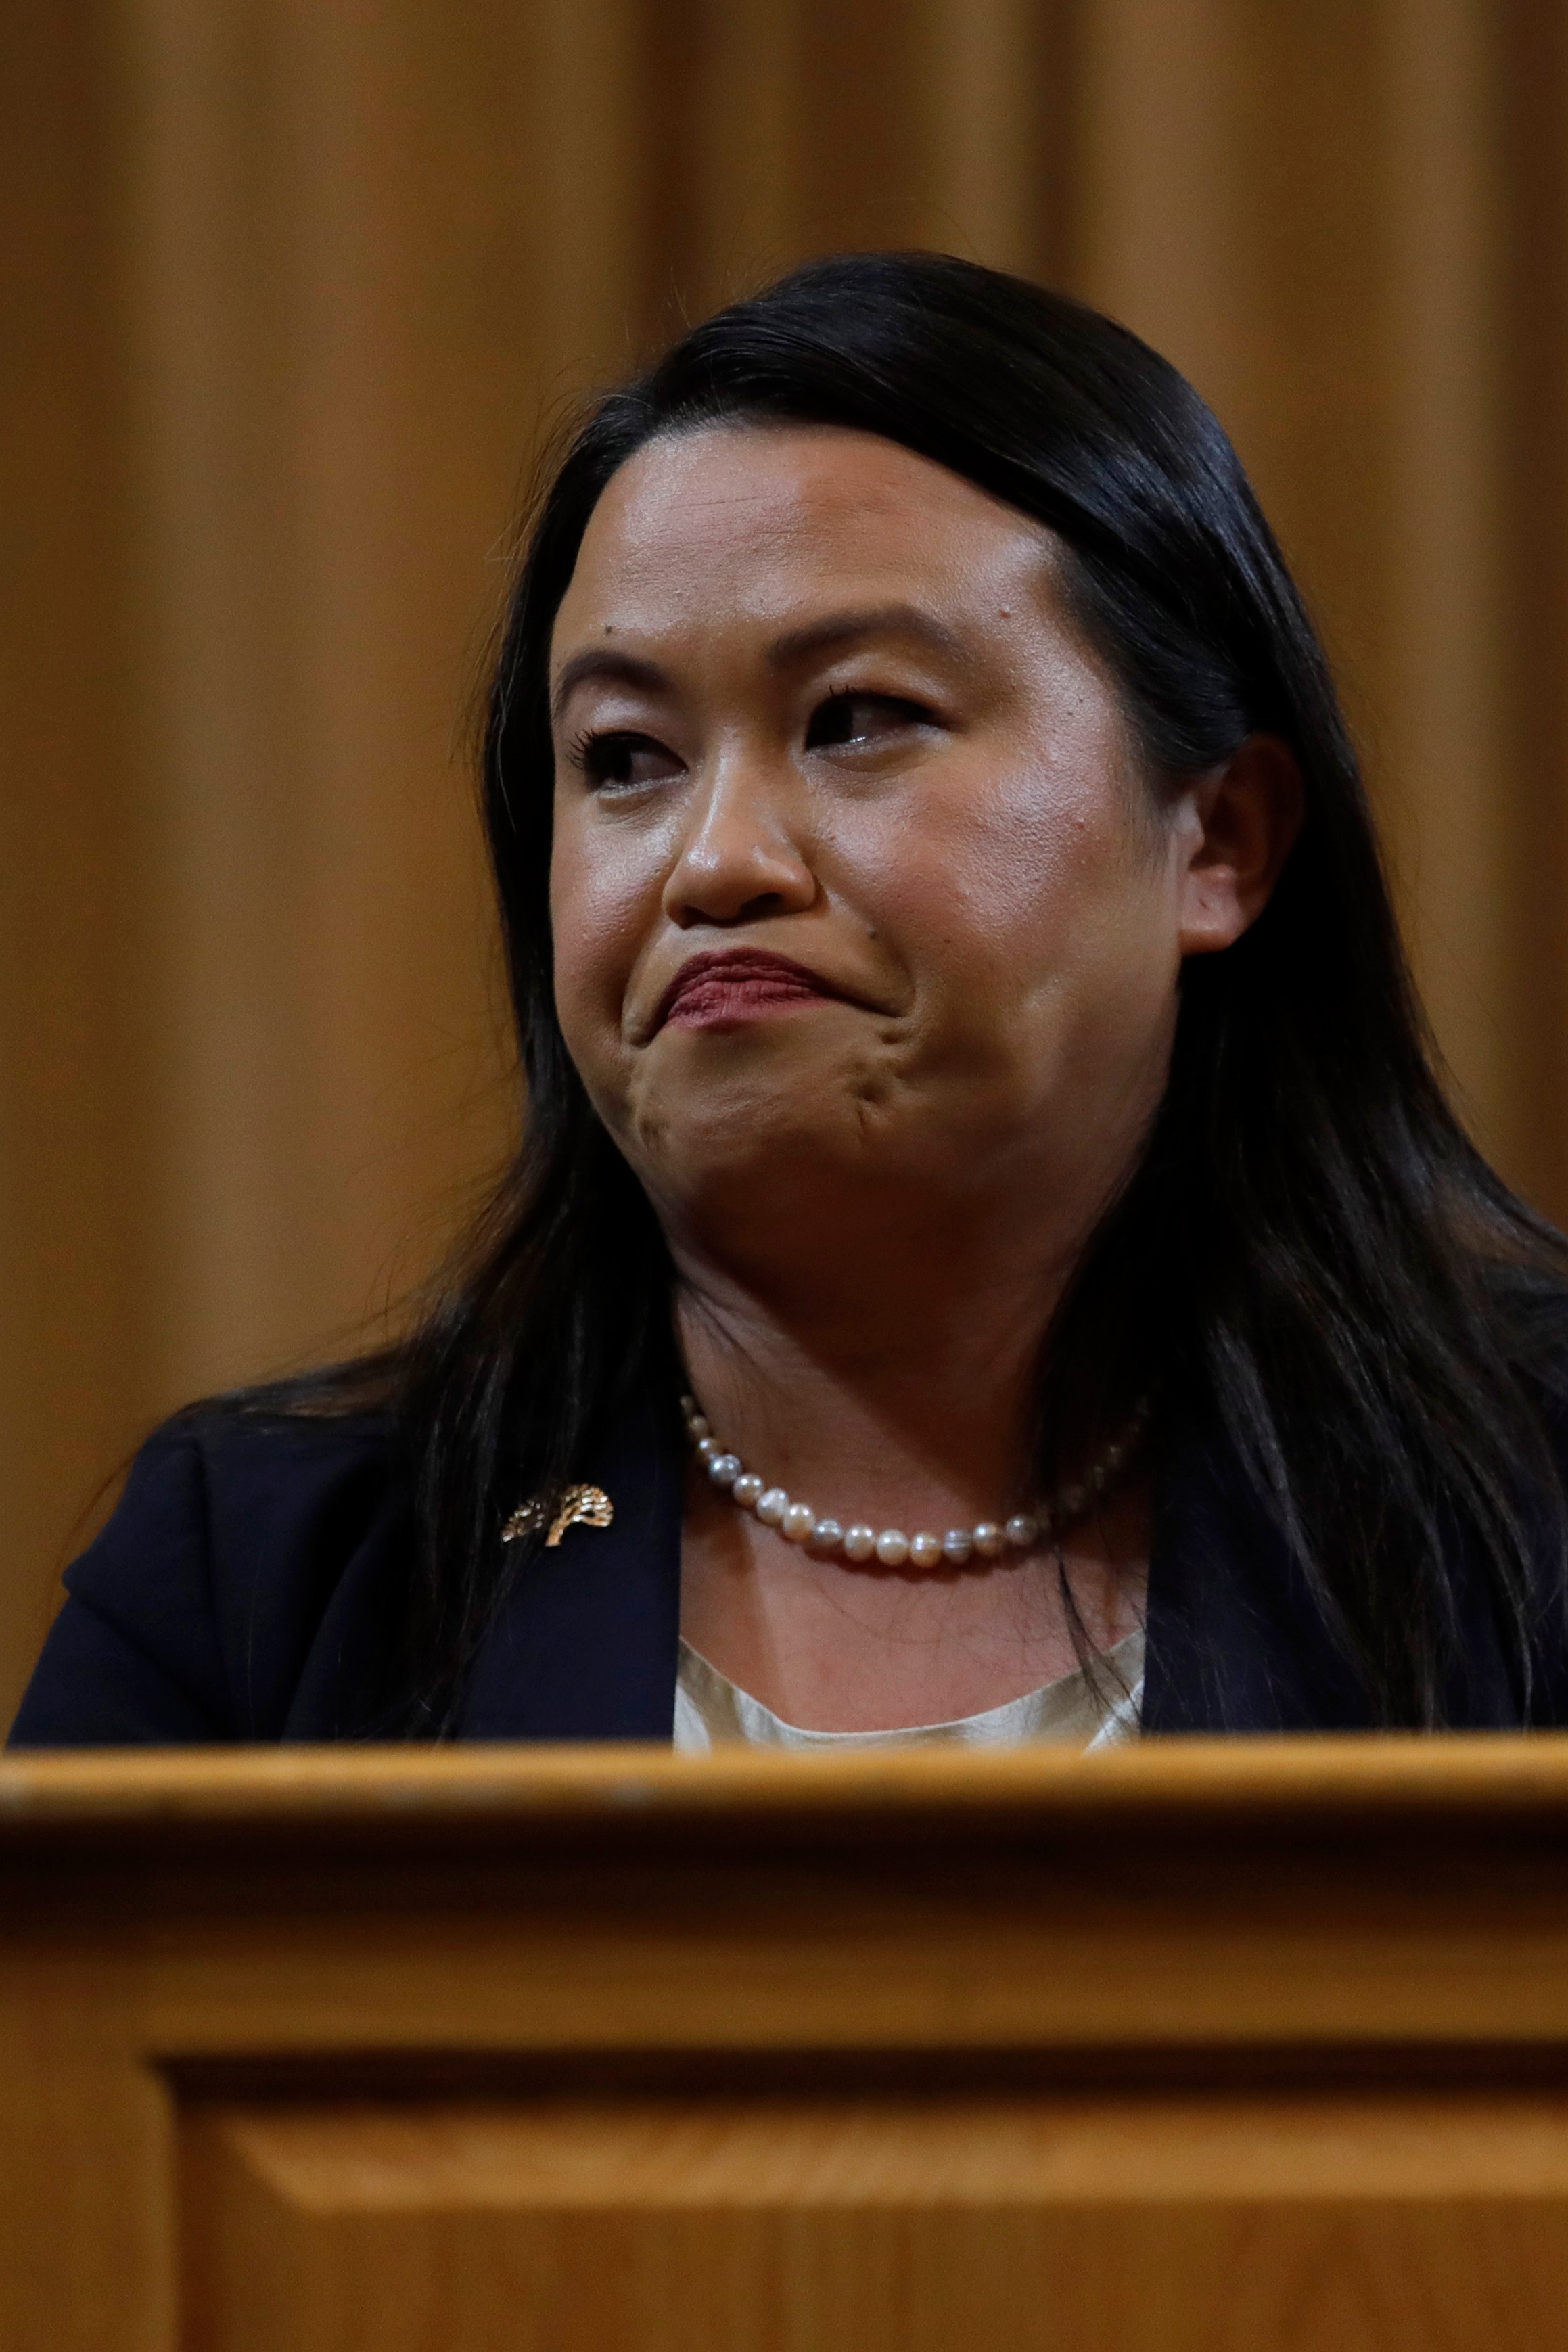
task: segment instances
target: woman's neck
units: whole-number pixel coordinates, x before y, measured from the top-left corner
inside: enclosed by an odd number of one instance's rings
[[[974,1252],[932,1248],[898,1262],[825,1265],[738,1274],[694,1253],[682,1254],[677,1323],[690,1384],[721,1442],[764,1475],[826,1512],[889,1524],[959,1525],[1016,1507],[1026,1480],[1035,1378],[1041,1341],[1070,1263],[1022,1267],[1014,1251],[1005,1265],[976,1263]]]
[[[1033,1503],[1028,1473],[1036,1373],[1042,1341],[1078,1249],[1019,1213],[989,1213],[900,1234],[895,1216],[858,1221],[794,1221],[793,1230],[827,1233],[838,1245],[774,1255],[761,1224],[762,1245],[722,1251],[676,1242],[679,1329],[690,1384],[721,1444],[768,1483],[841,1522],[942,1536]],[[1065,1551],[879,1571],[788,1543],[713,1486],[690,1463],[682,1553],[682,1631],[712,1664],[791,1722],[827,1729],[871,1729],[951,1719],[1002,1703],[1071,1670],[1081,1634],[1104,1648],[1138,1622],[1147,1550],[1147,1507],[1138,1492],[1121,1494],[1068,1535]]]
[[[1029,1501],[1028,1444],[1036,1357],[1057,1291],[1020,1284],[1016,1265],[1009,1284],[978,1283],[961,1298],[937,1268],[902,1298],[848,1297],[810,1316],[722,1277],[711,1266],[687,1270],[679,1296],[679,1324],[690,1382],[721,1443],[769,1484],[844,1523],[938,1535],[1005,1517]],[[950,1720],[1012,1699],[1073,1670],[1081,1637],[1106,1648],[1139,1621],[1147,1555],[1149,1512],[1140,1492],[1121,1493],[1068,1534],[1065,1550],[880,1572],[790,1544],[710,1484],[690,1461],[682,1554],[681,1630],[711,1664],[790,1722],[818,1729],[865,1730]]]

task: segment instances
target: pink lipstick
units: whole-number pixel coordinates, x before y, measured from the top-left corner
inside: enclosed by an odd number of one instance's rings
[[[700,952],[688,961],[664,994],[656,1026],[710,1028],[730,1025],[786,1011],[813,1001],[837,1000],[839,993],[817,975],[790,959],[752,949]]]

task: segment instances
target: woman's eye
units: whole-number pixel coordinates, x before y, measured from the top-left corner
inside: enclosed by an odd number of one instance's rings
[[[630,789],[664,780],[679,772],[679,763],[673,753],[652,738],[632,732],[610,732],[586,737],[574,749],[576,759],[591,785],[597,789]]]
[[[927,722],[931,715],[923,705],[904,698],[875,693],[841,693],[831,696],[814,712],[806,731],[806,749],[869,745]]]

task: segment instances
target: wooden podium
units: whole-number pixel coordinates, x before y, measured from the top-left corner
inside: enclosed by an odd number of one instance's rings
[[[677,1759],[651,1749],[286,1751],[18,1758],[0,1764],[0,2344],[9,2352],[1502,2352],[1568,2343],[1568,1739],[1159,1744],[1101,1756]]]

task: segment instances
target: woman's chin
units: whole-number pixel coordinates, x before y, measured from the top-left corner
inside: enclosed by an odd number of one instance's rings
[[[659,1039],[633,1072],[621,1111],[622,1147],[639,1168],[645,1161],[673,1177],[685,1171],[697,1181],[734,1171],[760,1173],[771,1163],[851,1160],[865,1153],[867,1103],[885,1099],[892,1091],[887,1076],[868,1067],[865,1055],[814,1051],[798,1026],[793,1038],[779,1034],[789,1024],[779,1024],[771,1034],[685,1039]]]
[[[814,1171],[866,1170],[865,1140],[849,1108],[820,1097],[814,1102],[764,1101],[732,1109],[716,1105],[637,1121],[622,1147],[646,1181],[661,1195],[700,1197],[743,1185],[753,1192],[790,1187]]]
[[[684,1104],[677,1111],[659,1105],[616,1139],[647,1190],[670,1221],[688,1227],[773,1222],[782,1238],[791,1229],[805,1229],[855,1195],[898,1186],[899,1139],[883,1136],[873,1151],[847,1098],[824,1087],[816,1092]]]
[[[782,1261],[837,1255],[846,1247],[877,1248],[881,1235],[914,1223],[921,1227],[967,1202],[987,1154],[980,1139],[955,1153],[952,1126],[939,1133],[907,1097],[869,1120],[853,1097],[824,1088],[814,1097],[777,1096],[741,1107],[711,1103],[665,1113],[620,1139],[622,1149],[669,1229],[720,1255]]]

